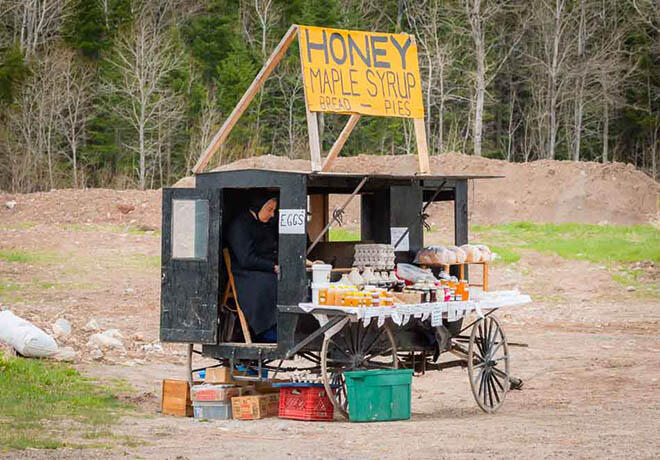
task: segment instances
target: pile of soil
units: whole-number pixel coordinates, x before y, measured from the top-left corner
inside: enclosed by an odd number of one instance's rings
[[[660,184],[628,164],[542,160],[528,163],[514,163],[453,153],[430,157],[433,175],[496,175],[504,178],[471,180],[469,188],[469,211],[471,225],[497,224],[516,221],[563,223],[568,222],[627,225],[642,224],[658,220],[658,199],[660,195]],[[144,191],[128,190],[87,189],[83,190],[59,190],[21,195],[0,194],[0,221],[70,224],[107,224],[151,228],[159,228],[161,221],[161,192],[157,190]],[[336,172],[396,174],[415,174],[419,163],[416,155],[388,156],[359,155],[355,157],[339,157],[330,170]],[[240,160],[220,167],[215,170],[260,169],[310,171],[310,162],[306,160],[291,160],[284,157],[266,155]],[[449,203],[430,206],[430,222],[439,227],[451,226],[453,222],[453,210]],[[354,201],[347,211],[347,222],[356,223],[359,215],[359,201]],[[186,177],[176,183],[174,187],[194,187],[194,177]],[[11,210],[3,204],[14,200],[18,203]],[[336,199],[331,201],[331,207],[339,204]]]
[[[496,224],[514,221],[549,222],[554,223],[572,222],[627,225],[647,223],[657,218],[660,184],[629,164],[543,160],[526,163],[514,163],[453,153],[431,157],[431,173],[435,175],[488,175],[505,176],[500,179],[485,179],[470,181],[470,211],[472,224]],[[348,172],[392,174],[415,174],[418,169],[417,155],[386,156],[360,155],[355,157],[339,157],[330,170],[334,172]],[[216,169],[221,170],[247,169],[251,168],[308,171],[312,169],[308,160],[291,160],[281,157],[267,155],[240,160]],[[435,211],[431,210],[431,220],[442,220],[449,215],[451,210],[435,205]],[[357,215],[354,211],[348,215]]]
[[[161,225],[161,190],[140,191],[136,190],[86,189],[63,189],[27,194],[0,194],[0,222],[12,223],[29,222],[44,224],[75,225],[122,225],[148,230],[159,229]],[[10,210],[8,203],[13,201],[17,202]]]

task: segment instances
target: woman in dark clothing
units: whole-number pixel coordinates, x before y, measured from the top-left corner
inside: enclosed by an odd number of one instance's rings
[[[262,195],[253,198],[248,209],[237,217],[229,227],[227,237],[237,291],[239,304],[254,334],[256,342],[276,341],[276,322],[277,276],[279,269],[277,258],[278,243],[277,228],[269,223],[273,218],[277,207],[277,198],[273,195]]]

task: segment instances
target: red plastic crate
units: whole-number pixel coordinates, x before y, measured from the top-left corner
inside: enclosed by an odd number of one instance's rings
[[[329,421],[333,420],[334,408],[322,384],[312,386],[281,386],[280,393],[279,418],[283,418],[308,421]]]

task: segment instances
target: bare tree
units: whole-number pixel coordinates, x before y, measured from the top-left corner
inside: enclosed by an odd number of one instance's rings
[[[201,108],[199,117],[196,123],[193,127],[188,152],[186,156],[186,171],[190,171],[203,151],[207,148],[218,129],[222,120],[222,115],[217,106],[215,92],[211,89],[206,92],[201,102]],[[220,163],[222,158],[222,147],[218,153],[220,156]]]
[[[472,130],[473,138],[474,156],[481,156],[482,150],[484,106],[487,87],[497,75],[520,41],[527,26],[527,19],[521,16],[520,24],[522,28],[515,33],[512,42],[507,44],[506,48],[499,51],[499,56],[491,59],[492,63],[489,65],[487,61],[489,54],[493,54],[497,47],[487,45],[486,30],[501,13],[511,9],[510,1],[484,0],[463,0],[463,7],[469,23],[471,36],[474,48],[474,55],[476,62],[476,69],[474,73],[473,114],[473,125]]]
[[[560,125],[559,116],[560,107],[566,102],[566,91],[570,78],[568,70],[574,47],[571,39],[574,19],[567,5],[567,0],[540,0],[533,9],[534,27],[533,39],[527,45],[527,53],[537,74],[531,74],[530,82],[536,107],[540,111],[536,117],[537,128],[543,142],[539,145],[544,157],[554,159],[556,150],[558,129]]]
[[[440,28],[448,25],[443,17],[443,9],[437,0],[427,1],[410,1],[405,8],[407,19],[421,48],[421,61],[420,68],[426,75],[422,82],[425,93],[426,130],[430,137],[430,150],[441,154],[444,150],[444,117],[445,105],[452,97],[455,85],[448,81],[448,72],[454,61],[454,56],[460,46],[453,40],[447,41],[442,38]],[[437,128],[437,134],[434,139],[431,125],[436,107],[438,115]]]
[[[60,97],[58,117],[59,121],[59,129],[68,146],[68,151],[63,152],[71,163],[73,171],[73,182],[75,187],[79,187],[78,174],[78,148],[83,143],[86,132],[86,125],[91,115],[91,105],[94,96],[93,89],[94,74],[89,67],[76,61],[74,52],[67,49],[59,50],[58,76],[57,77],[60,82]]]
[[[147,184],[147,162],[155,152],[149,138],[161,124],[167,123],[170,118],[181,116],[177,95],[167,87],[166,79],[181,63],[182,55],[167,34],[168,25],[163,19],[162,13],[146,5],[139,13],[131,30],[120,34],[117,40],[114,56],[108,59],[108,63],[119,72],[119,79],[106,79],[105,84],[106,92],[120,96],[125,100],[125,104],[119,104],[115,107],[119,115],[133,127],[137,135],[137,144],[128,146],[138,154],[139,165],[137,169],[140,189],[144,189]]]
[[[57,38],[62,24],[65,19],[70,13],[72,0],[7,0],[7,8],[10,12],[13,21],[14,40],[25,54],[27,58],[31,58],[39,48]]]

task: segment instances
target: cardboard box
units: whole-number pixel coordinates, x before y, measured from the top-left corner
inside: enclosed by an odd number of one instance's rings
[[[233,419],[250,420],[260,419],[268,417],[277,416],[279,411],[279,394],[267,394],[263,395],[245,396],[231,398]]]
[[[285,383],[289,381],[287,380],[276,379],[278,380],[274,380],[267,382],[256,382],[255,386],[256,388],[256,392],[260,394],[264,394],[277,393],[279,394],[281,388],[271,386],[276,383]]]
[[[216,384],[225,384],[242,385],[246,385],[250,383],[249,381],[239,381],[232,379],[231,375],[231,371],[229,367],[214,367],[212,368],[207,368],[206,371],[205,380],[204,378],[205,383]],[[244,373],[235,370],[234,375],[244,375]]]
[[[244,396],[257,395],[259,394],[257,390],[254,385],[248,385],[240,387],[240,392],[238,396]]]
[[[421,303],[423,296],[421,292],[411,291],[405,291],[403,292],[395,292],[391,293],[392,297],[393,297],[395,302],[398,302],[406,304],[414,304]]]
[[[241,395],[241,387],[232,385],[218,384],[205,384],[201,385],[196,385],[191,388],[191,399],[194,401],[205,401],[228,402],[230,401],[232,397],[239,396]]]
[[[162,388],[161,409],[163,414],[179,416],[192,417],[193,413],[192,403],[190,396],[189,385],[187,381],[175,380],[166,380],[168,379],[162,381]]]

